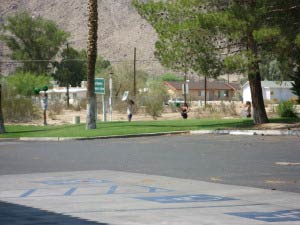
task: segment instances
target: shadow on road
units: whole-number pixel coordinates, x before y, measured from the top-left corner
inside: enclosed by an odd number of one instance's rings
[[[90,221],[79,218],[69,216],[51,212],[34,208],[19,205],[0,201],[0,224],[3,225],[55,225],[107,225],[109,224],[94,222]]]

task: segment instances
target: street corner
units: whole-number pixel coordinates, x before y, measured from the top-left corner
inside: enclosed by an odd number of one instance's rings
[[[86,171],[82,172],[48,173],[0,176],[0,199],[3,204],[12,207],[12,205],[18,208],[17,214],[23,210],[34,209],[39,210],[37,221],[42,222],[44,212],[67,216],[70,221],[76,218],[81,221],[93,221],[102,224],[182,224],[244,224],[248,225],[263,224],[300,224],[300,211],[297,207],[300,200],[300,195],[295,193],[271,191],[261,189],[219,184],[199,181],[151,175],[111,171]],[[9,215],[4,211],[0,211],[0,221],[9,221]],[[73,221],[67,224],[77,224]]]

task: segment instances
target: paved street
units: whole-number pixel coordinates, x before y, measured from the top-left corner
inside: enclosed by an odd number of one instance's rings
[[[0,142],[0,225],[35,225],[52,224],[105,225],[181,224],[210,224],[241,225],[284,224],[289,225],[300,224],[299,195],[300,170],[299,137],[236,136],[193,135],[173,136],[138,138],[84,141],[50,142]]]
[[[300,192],[300,164],[281,164],[280,162],[300,163],[300,138],[293,136],[263,136],[195,135],[186,135],[184,136],[154,137],[104,140],[59,142],[20,142],[12,143],[0,142],[0,175],[48,172],[94,170],[112,170],[159,175],[239,185],[286,191]]]

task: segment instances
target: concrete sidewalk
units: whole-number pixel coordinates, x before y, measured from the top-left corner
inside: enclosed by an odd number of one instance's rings
[[[162,224],[183,225],[187,224],[204,225],[262,225],[267,224],[300,225],[300,194],[247,187],[229,185],[159,176],[111,171],[80,171],[76,172],[49,173],[0,176],[0,225],[40,225],[44,224],[91,225],[103,224],[116,225],[155,225]]]

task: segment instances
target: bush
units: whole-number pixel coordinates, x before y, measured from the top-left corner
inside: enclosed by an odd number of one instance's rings
[[[45,86],[51,87],[51,79],[53,79],[49,76],[43,75],[37,75],[29,73],[17,72],[7,78],[7,84],[9,87],[9,89],[13,89],[16,93],[17,94],[24,96],[32,96],[34,93],[34,89],[37,88],[41,89]]]
[[[141,103],[145,106],[145,110],[147,114],[152,115],[153,119],[157,119],[157,117],[160,117],[164,109],[164,103],[168,97],[167,92],[164,85],[159,81],[153,81],[155,80],[148,82],[148,91],[141,96]]]
[[[6,122],[27,122],[41,117],[41,114],[39,113],[39,109],[35,106],[31,97],[28,97],[22,96],[16,93],[16,90],[8,88],[7,82],[3,82],[3,94],[2,107],[4,118]]]
[[[54,100],[48,101],[48,110],[51,115],[57,115],[62,113],[64,109],[64,103],[56,99],[52,99]]]
[[[292,101],[284,101],[280,103],[277,108],[277,112],[280,117],[297,117],[294,105]]]

